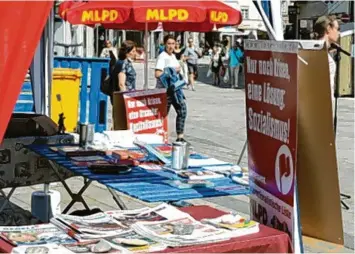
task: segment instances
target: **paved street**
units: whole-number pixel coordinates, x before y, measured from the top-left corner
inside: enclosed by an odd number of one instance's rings
[[[245,105],[244,90],[238,90],[227,88],[217,88],[205,83],[207,65],[201,64],[200,69],[200,81],[196,86],[196,91],[185,91],[188,103],[188,118],[186,128],[186,139],[192,143],[196,151],[220,159],[236,163],[246,138],[245,115]],[[354,99],[340,99],[339,106],[337,145],[340,187],[342,192],[352,195],[354,194]],[[199,204],[208,204],[227,211],[234,210],[245,214],[249,213],[249,202],[247,196],[235,197],[212,198],[201,200],[194,200],[190,203]],[[102,185],[96,184],[91,186],[85,194],[85,198],[92,207],[100,207],[105,210],[116,208],[108,191]],[[346,248],[354,249],[354,202],[352,198],[347,204],[352,208],[348,211],[343,209],[343,220],[345,244]],[[12,199],[14,203],[26,209],[30,209],[31,191],[41,189],[42,185],[18,189]],[[52,188],[61,190],[63,207],[69,202],[70,198],[60,184],[53,184]],[[172,139],[174,139],[175,113],[173,109],[168,120]],[[67,182],[78,190],[82,183],[81,178],[73,178]],[[144,205],[125,196],[129,208],[135,208]],[[305,245],[306,252],[326,252],[320,247]],[[155,82],[150,67],[150,85]],[[243,157],[242,166],[247,166],[247,156]],[[337,249],[336,252],[350,252],[350,249]],[[138,73],[142,73],[142,66],[138,65]],[[143,73],[138,78],[143,81]],[[328,250],[334,250],[330,244]],[[82,206],[76,205],[77,209]]]

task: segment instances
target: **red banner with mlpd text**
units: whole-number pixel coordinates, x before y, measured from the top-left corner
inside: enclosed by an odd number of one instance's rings
[[[297,145],[297,118],[298,96],[298,43],[294,42],[246,40],[245,47],[246,116],[248,147],[248,162],[251,191],[251,217],[264,224],[287,232],[293,240],[294,232],[294,217],[298,215],[293,212],[295,199],[294,195],[296,171]]]
[[[53,1],[0,1],[0,144],[2,141],[10,118],[23,84],[25,76],[29,67],[48,17],[50,11],[53,5]]]
[[[168,130],[167,107],[167,100],[166,89],[154,89],[150,90],[140,91],[126,93],[123,95],[125,106],[126,111],[127,125],[128,129],[132,130],[136,134],[154,134],[161,135],[165,143],[169,142],[168,141]]]

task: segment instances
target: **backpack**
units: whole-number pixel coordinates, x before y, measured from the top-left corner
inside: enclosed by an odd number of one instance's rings
[[[106,75],[101,83],[100,88],[101,92],[108,96],[111,96],[113,92],[112,82],[111,77],[110,75]]]
[[[110,61],[109,74],[107,74],[107,70],[102,70],[102,76],[100,88],[101,92],[108,96],[111,96],[113,92],[113,87],[111,75],[116,64],[117,60],[115,56],[112,51],[109,51],[110,56],[111,60]]]

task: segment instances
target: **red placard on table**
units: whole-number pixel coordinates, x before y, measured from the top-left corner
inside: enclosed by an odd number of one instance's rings
[[[279,229],[288,233],[293,240],[294,235],[294,219],[298,214],[294,214],[295,196],[297,145],[297,118],[298,96],[298,42],[272,41],[251,41],[245,41],[245,70],[246,112],[248,147],[248,162],[251,187],[252,191],[251,200],[251,214],[252,218],[266,225]]]
[[[163,136],[164,142],[167,143],[168,141],[168,130],[167,107],[167,100],[166,89],[155,89],[153,90],[136,91],[134,92],[124,93],[123,97],[125,105],[127,124],[128,129],[130,129],[136,134],[157,134]]]

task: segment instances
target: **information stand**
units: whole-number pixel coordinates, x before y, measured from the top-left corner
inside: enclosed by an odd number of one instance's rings
[[[302,251],[302,242],[299,238],[300,232],[304,235],[338,244],[343,244],[343,235],[338,178],[331,106],[330,80],[327,51],[319,41],[304,42],[276,41],[261,41],[247,40],[245,44],[246,105],[248,146],[248,162],[252,192],[251,199],[251,216],[262,223],[287,232],[293,241],[295,252]]]
[[[136,134],[155,134],[163,136],[164,143],[168,141],[168,130],[167,107],[167,98],[165,89],[153,89],[151,90],[145,90],[125,93],[115,92],[113,97],[114,101],[113,106],[113,112],[114,130],[131,130]]]

